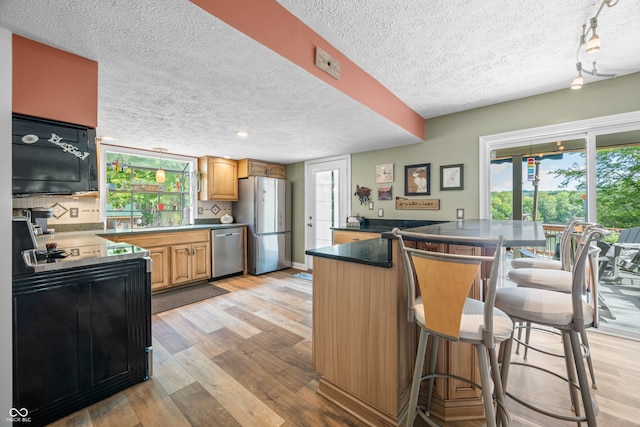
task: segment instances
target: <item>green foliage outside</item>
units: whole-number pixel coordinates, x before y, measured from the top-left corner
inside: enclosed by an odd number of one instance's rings
[[[640,145],[631,147],[602,149],[596,152],[596,180],[597,214],[598,222],[607,228],[624,229],[640,225]],[[586,190],[584,161],[565,169],[557,169],[553,173],[563,179],[560,187],[565,187],[575,182],[577,190],[573,190],[539,191],[537,220],[547,224],[564,224],[574,217],[585,218],[582,197]],[[509,219],[512,213],[512,193],[508,191],[492,192],[491,199],[491,213],[493,219]],[[533,191],[523,192],[523,213],[529,220],[532,216],[533,202]],[[610,236],[608,240],[615,240],[616,236]]]
[[[566,223],[572,218],[584,218],[584,212],[582,202],[582,196],[583,192],[561,190],[563,191],[543,192],[539,192],[537,220],[546,224],[561,224]],[[511,191],[503,191],[499,192],[493,192],[491,196],[491,213],[493,219],[511,219],[513,198]],[[533,202],[534,200],[532,191],[523,192],[523,215],[525,219],[532,220]]]
[[[187,162],[121,154],[108,152],[106,156],[107,160],[106,168],[107,188],[107,218],[128,218],[124,222],[141,226],[169,225],[182,223],[183,208],[189,207],[189,171]],[[139,184],[149,184],[156,185],[156,170],[161,167],[165,170],[165,181],[161,190],[148,192],[132,191],[132,185]],[[158,209],[160,205],[164,205],[162,210]]]

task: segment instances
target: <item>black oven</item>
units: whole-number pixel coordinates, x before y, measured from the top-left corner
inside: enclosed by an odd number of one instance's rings
[[[95,129],[80,126],[14,114],[12,130],[12,194],[17,195],[42,194],[62,195],[98,191],[98,184],[96,138]]]

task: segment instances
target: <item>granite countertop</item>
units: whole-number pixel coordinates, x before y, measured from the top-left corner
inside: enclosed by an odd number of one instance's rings
[[[374,266],[388,268],[392,267],[391,252],[391,240],[384,238],[378,238],[348,243],[307,250],[305,253],[309,255]]]
[[[193,230],[233,228],[246,226],[246,224],[233,223],[231,224],[203,224],[184,226],[123,229],[117,229],[78,231],[47,234],[37,236],[38,249],[27,251],[26,256],[29,266],[35,272],[50,271],[92,265],[101,264],[146,257],[150,255],[148,250],[124,242],[116,243],[104,237],[109,237],[126,234],[147,234],[167,232],[176,232]],[[42,258],[46,254],[46,243],[56,243],[58,250],[64,251],[58,259],[49,256]]]
[[[363,223],[358,226],[351,226],[343,225],[332,227],[332,230],[352,231],[363,232],[381,233],[388,232],[397,227],[401,229],[423,226],[428,226],[443,223],[446,221],[428,220],[401,220],[387,219],[389,220],[381,219],[367,219],[365,218]]]
[[[27,266],[35,272],[53,271],[122,261],[149,257],[149,251],[126,243],[115,243],[94,234],[79,235],[62,237],[50,235],[41,236],[37,237],[38,249],[29,250],[24,252]],[[54,243],[58,244],[57,248],[60,253],[56,256],[46,250],[46,243]]]
[[[248,224],[240,223],[223,224],[219,223],[215,224],[202,224],[166,227],[150,227],[130,228],[114,229],[98,230],[93,233],[103,236],[110,236],[126,234],[147,234],[165,232],[175,232],[206,229],[218,229],[242,227],[248,226]]]
[[[427,234],[442,235],[441,239],[431,236],[429,240],[447,243],[447,236],[458,236],[484,238],[496,238],[501,235],[505,237],[507,246],[544,246],[546,240],[543,229],[542,224],[538,222],[523,221],[475,220],[464,220],[460,221],[437,223],[415,227],[402,229],[419,234]],[[388,228],[383,233],[381,238],[348,243],[321,248],[307,250],[305,254],[310,255],[375,266],[390,268],[392,264],[391,249],[390,250],[391,241],[394,237]],[[369,231],[361,228],[360,231]]]
[[[425,234],[441,235],[444,237],[440,241],[447,243],[446,236],[453,236],[485,238],[496,238],[502,235],[505,239],[505,246],[509,247],[536,246],[544,246],[546,241],[542,223],[538,222],[513,220],[482,220],[472,219],[442,223],[433,225],[402,229],[404,231]]]

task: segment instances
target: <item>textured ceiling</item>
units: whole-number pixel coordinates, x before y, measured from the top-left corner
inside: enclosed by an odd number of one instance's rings
[[[148,149],[163,147],[176,154],[250,157],[287,163],[352,152],[358,152],[420,142],[416,137],[186,0],[70,0],[1,0],[0,5],[0,26],[23,36],[99,62],[99,135],[117,137],[113,144]],[[566,88],[575,76],[575,55],[582,24],[596,13],[600,0],[566,0],[555,2],[463,0],[457,1],[409,0],[405,1],[371,0],[278,0],[281,4],[421,115],[427,118]],[[599,72],[622,75],[640,71],[640,6],[637,0],[621,0],[617,6],[601,11],[598,30],[603,46],[597,58]],[[239,130],[249,131],[249,138],[239,139],[233,134]],[[587,83],[597,79],[585,76]]]

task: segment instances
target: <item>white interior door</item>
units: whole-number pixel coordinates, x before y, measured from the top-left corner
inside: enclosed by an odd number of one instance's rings
[[[351,176],[350,167],[351,160],[350,155],[342,156],[305,162],[305,222],[306,226],[305,241],[305,250],[332,245],[332,227],[344,225],[350,208],[350,201],[349,192]],[[312,257],[306,256],[305,260],[307,269],[312,270]]]

